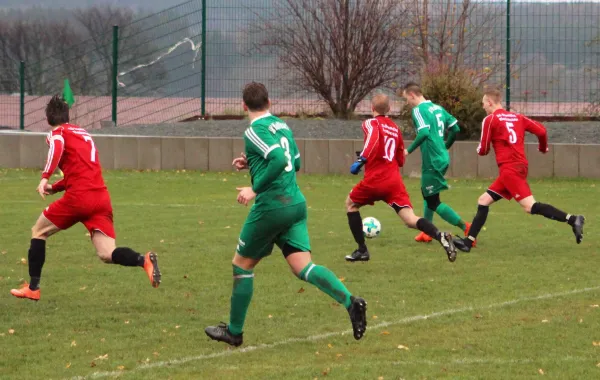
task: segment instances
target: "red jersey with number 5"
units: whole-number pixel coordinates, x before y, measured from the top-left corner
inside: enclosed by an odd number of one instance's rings
[[[484,118],[482,125],[481,139],[477,151],[480,156],[486,156],[489,152],[492,145],[495,153],[498,166],[509,165],[529,165],[525,153],[525,142],[524,140],[526,131],[534,134],[538,137],[539,145],[539,149],[542,153],[547,151],[547,133],[545,128],[542,124],[532,120],[520,114],[507,111],[502,108]]]
[[[107,190],[103,179],[99,156],[92,138],[85,129],[69,124],[64,124],[50,131],[47,137],[46,141],[49,146],[48,159],[41,177],[49,179],[58,166],[64,174],[64,178],[53,185],[54,190],[60,191],[65,190],[71,192],[81,192],[99,190]]]
[[[395,175],[399,175],[399,168],[404,165],[404,143],[400,132],[396,124],[389,118],[385,116],[377,116],[363,122],[362,127],[364,134],[364,148],[360,155],[368,160],[365,165],[365,180],[376,179],[381,179]]]

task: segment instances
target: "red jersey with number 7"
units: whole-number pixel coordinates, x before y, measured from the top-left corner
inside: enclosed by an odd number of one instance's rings
[[[484,118],[482,125],[481,139],[477,151],[480,156],[486,156],[489,152],[492,145],[495,152],[498,167],[517,165],[523,165],[527,167],[528,163],[525,152],[525,131],[536,134],[539,142],[539,151],[543,152],[547,152],[547,132],[543,125],[520,114],[507,111],[503,109],[498,109],[493,113]]]
[[[404,145],[401,133],[395,123],[389,118],[385,116],[377,116],[363,122],[362,127],[364,134],[364,148],[360,155],[366,159],[364,180],[377,179],[382,179],[395,175],[399,175],[399,168],[404,165]]]
[[[49,146],[48,158],[42,174],[42,178],[49,179],[58,166],[64,174],[64,178],[53,185],[53,189],[57,191],[65,190],[72,193],[101,190],[107,190],[103,179],[99,156],[92,138],[86,130],[77,126],[69,124],[64,124],[50,131],[47,137],[46,141]]]

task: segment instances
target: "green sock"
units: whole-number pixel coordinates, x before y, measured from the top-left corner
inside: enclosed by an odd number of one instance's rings
[[[233,277],[234,279],[231,299],[230,322],[228,326],[229,331],[234,335],[238,335],[242,334],[244,323],[248,308],[250,304],[253,293],[253,285],[254,275],[252,270],[245,270],[233,264]]]
[[[316,265],[311,262],[299,273],[298,277],[303,280],[316,286],[323,292],[329,295],[339,303],[344,305],[347,309],[351,303],[350,299],[351,294],[335,274],[328,269],[322,266]]]
[[[445,221],[453,225],[459,227],[463,232],[466,228],[464,221],[460,217],[451,207],[444,203],[442,203],[436,208],[436,213],[442,217]]]
[[[423,217],[430,222],[434,221],[433,220],[434,215],[434,211],[429,208],[427,204],[427,203],[426,199],[424,202],[424,206]]]

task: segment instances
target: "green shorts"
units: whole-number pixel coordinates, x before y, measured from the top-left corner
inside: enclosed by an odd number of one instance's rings
[[[448,190],[448,185],[445,178],[446,173],[449,165],[444,165],[441,169],[431,168],[423,168],[421,180],[421,190],[424,198],[425,197],[437,194],[444,190]]]
[[[259,211],[252,209],[248,215],[240,235],[236,252],[240,255],[244,257],[258,260],[271,254],[275,244],[281,249],[287,244],[301,251],[310,251],[310,244],[307,226],[307,212],[306,203],[301,203],[296,205],[288,206],[271,210]]]

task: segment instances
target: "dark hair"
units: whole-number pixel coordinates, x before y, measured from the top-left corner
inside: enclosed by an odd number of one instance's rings
[[[64,124],[69,122],[69,107],[62,97],[58,95],[54,95],[48,103],[45,111],[48,124],[54,127]]]
[[[243,101],[250,111],[263,111],[267,109],[269,104],[268,92],[266,88],[262,83],[255,82],[251,82],[246,84],[243,90]]]
[[[423,95],[422,91],[420,87],[417,83],[413,82],[408,82],[403,88],[403,92],[410,93],[415,94],[413,95],[421,96]]]

